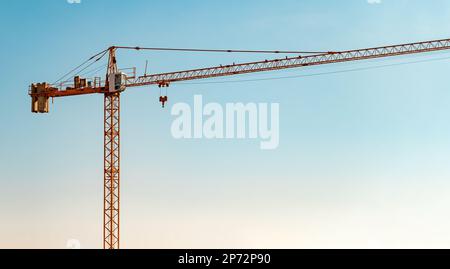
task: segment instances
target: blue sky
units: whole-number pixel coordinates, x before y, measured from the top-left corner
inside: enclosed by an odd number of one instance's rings
[[[298,78],[240,83],[206,84],[174,84],[169,89],[169,107],[177,102],[192,103],[194,94],[202,94],[205,102],[280,102],[280,147],[273,151],[261,151],[257,140],[174,140],[169,132],[173,118],[169,109],[160,109],[157,88],[146,87],[129,89],[122,96],[122,209],[122,246],[130,248],[253,247],[261,248],[358,247],[450,247],[448,207],[450,145],[448,73],[449,53],[441,52],[431,54],[264,73],[210,81],[276,77],[322,73],[433,59],[441,60],[359,71]],[[32,115],[27,90],[31,82],[53,81],[90,56],[111,45],[290,50],[340,50],[445,38],[449,38],[450,3],[443,1],[384,0],[379,4],[370,4],[364,0],[340,1],[148,1],[83,0],[80,4],[68,4],[66,0],[31,1],[0,1],[0,31],[3,37],[0,43],[0,71],[2,79],[0,118],[2,124],[0,160],[0,248],[64,248],[68,239],[77,238],[83,248],[100,248],[102,237],[102,134],[103,100],[101,95],[56,99],[48,115]],[[141,73],[147,59],[150,73],[178,70],[266,58],[271,56],[226,54],[138,53],[130,51],[117,53],[120,68],[136,66]]]

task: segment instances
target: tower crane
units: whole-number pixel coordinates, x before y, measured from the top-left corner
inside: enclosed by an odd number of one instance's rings
[[[259,72],[337,63],[422,53],[446,50],[450,50],[450,39],[437,40],[396,45],[342,51],[315,52],[302,52],[308,56],[298,56],[236,64],[226,65],[181,71],[155,74],[136,76],[135,68],[133,75],[127,75],[119,70],[117,64],[116,51],[120,49],[143,50],[174,50],[220,52],[247,52],[301,54],[294,51],[250,51],[183,49],[151,48],[116,46],[112,46],[90,58],[101,57],[108,55],[108,60],[106,76],[104,80],[100,78],[90,79],[82,78],[78,76],[74,77],[73,85],[66,88],[64,84],[36,83],[31,84],[29,92],[31,99],[31,112],[36,113],[49,113],[49,98],[96,94],[104,94],[104,180],[103,249],[118,249],[120,245],[119,233],[120,229],[120,114],[120,96],[126,89],[149,85],[156,85],[160,87],[167,87],[172,83],[184,81],[229,76]],[[161,96],[160,100],[163,106],[167,100],[167,96]]]

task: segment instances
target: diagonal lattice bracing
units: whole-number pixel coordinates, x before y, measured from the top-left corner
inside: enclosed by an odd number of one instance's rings
[[[120,147],[120,93],[113,93],[111,94],[105,94],[104,99],[104,223],[103,230],[104,240],[103,247],[106,249],[119,249],[119,223],[120,203],[119,199],[120,195]]]

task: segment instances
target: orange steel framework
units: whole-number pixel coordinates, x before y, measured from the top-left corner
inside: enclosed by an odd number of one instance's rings
[[[104,239],[103,246],[104,249],[118,249],[120,241],[119,236],[120,227],[119,222],[120,210],[120,92],[104,93],[104,220],[103,235]],[[108,74],[114,74],[118,72],[115,55],[115,49],[110,49],[110,53],[108,63]]]
[[[127,47],[113,46],[104,51],[109,54],[106,78],[103,84],[95,82],[75,82],[73,86],[63,89],[62,85],[54,85],[46,83],[32,84],[29,94],[32,98],[32,112],[39,113],[48,113],[48,98],[91,94],[98,93],[104,94],[104,198],[103,249],[118,249],[120,240],[120,127],[120,95],[126,88],[150,85],[157,85],[161,87],[165,87],[174,82],[219,77],[250,73],[284,69],[353,61],[445,50],[450,49],[450,39],[437,40],[354,50],[329,52],[306,56],[300,56],[246,63],[228,65],[151,75],[135,76],[128,77],[121,73],[117,67],[116,54],[116,49],[144,49],[139,47]]]

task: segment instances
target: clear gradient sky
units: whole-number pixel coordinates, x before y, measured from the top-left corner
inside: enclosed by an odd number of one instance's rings
[[[441,60],[358,71],[297,78],[239,83],[207,84],[174,84],[169,89],[169,108],[161,109],[158,100],[159,91],[149,87],[130,89],[122,95],[121,224],[121,246],[125,248],[354,248],[450,248],[450,120],[449,52],[264,73],[210,81],[223,81],[323,73],[434,59]],[[90,56],[111,45],[294,50],[342,50],[450,37],[450,1],[382,0],[380,4],[369,4],[367,0],[275,1],[249,0],[206,1],[84,0],[79,4],[70,4],[65,0],[0,0],[0,70],[2,85],[0,91],[0,248],[65,248],[67,240],[74,238],[80,241],[82,248],[100,248],[102,243],[103,100],[101,95],[56,99],[49,115],[32,115],[27,90],[30,82],[53,81]],[[258,140],[175,140],[170,133],[170,107],[176,102],[192,102],[194,94],[202,94],[205,102],[280,102],[280,145],[276,151],[261,151]],[[150,72],[173,71],[270,57],[241,55],[119,52],[118,61],[121,68],[136,66],[141,72],[148,59]]]

